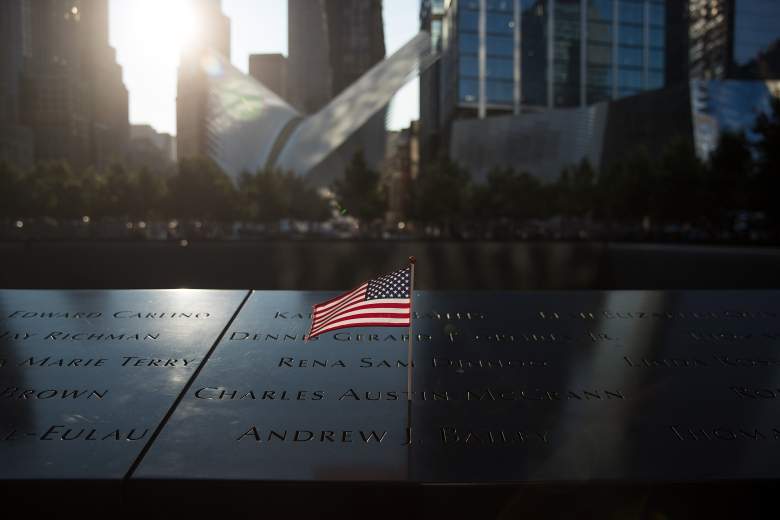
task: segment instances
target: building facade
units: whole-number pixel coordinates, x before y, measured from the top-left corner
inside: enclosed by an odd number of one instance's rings
[[[665,86],[669,87],[687,83],[689,79],[689,20],[688,5],[686,0],[666,1],[665,42]]]
[[[222,12],[221,0],[193,0],[193,7],[201,26],[200,34],[196,42],[182,52],[178,73],[177,92],[177,156],[179,160],[190,158],[213,156],[215,152],[213,140],[210,136],[208,124],[208,104],[209,100],[208,77],[212,63],[208,63],[209,52],[216,52],[229,62],[231,51],[230,41],[231,27],[229,18]]]
[[[492,168],[501,167],[527,172],[545,182],[552,182],[558,179],[563,169],[586,159],[596,171],[641,153],[660,158],[671,144],[683,140],[693,144],[700,159],[708,161],[723,131],[744,133],[750,143],[760,138],[753,131],[758,116],[771,114],[773,101],[780,99],[780,80],[728,80],[696,80],[619,99],[598,103],[585,108],[567,108],[482,119],[462,119],[454,122],[449,152],[451,158],[469,171],[477,182],[484,181]]]
[[[322,0],[288,0],[288,89],[286,97],[293,106],[303,113],[315,113],[332,98],[332,69],[330,65],[330,50],[327,14]]]
[[[458,108],[471,108],[483,117],[491,110],[519,113],[524,109],[585,106],[601,101],[617,98],[664,86],[664,40],[665,6],[661,0],[451,0],[444,18],[443,58],[445,71],[457,77],[451,97]]]
[[[441,57],[435,81],[421,83],[421,99],[438,101],[437,108],[421,107],[422,138],[424,143],[435,133],[427,113],[439,116],[435,126],[449,128],[453,120],[465,117],[483,117],[499,114],[517,114],[557,108],[584,107],[603,101],[621,98],[665,86],[665,33],[666,13],[664,0],[446,0],[442,3],[425,0],[421,12],[422,27],[433,34],[440,31],[433,23],[441,18]]]
[[[111,161],[123,159],[129,136],[128,107],[128,93],[122,81],[122,69],[117,63],[114,49],[108,43],[108,0],[9,0],[0,7],[1,38],[3,39],[0,96],[4,99],[0,117],[14,127],[3,135],[3,142],[9,137],[29,152],[35,160],[66,160],[76,167],[91,165],[101,167]],[[16,153],[16,162],[24,163],[23,154]],[[32,146],[25,145],[25,133],[32,139]]]
[[[130,143],[127,161],[131,166],[148,168],[155,171],[170,165],[176,162],[176,137],[166,133],[157,132],[152,126],[145,125],[131,125],[130,132]]]
[[[62,0],[45,0],[31,3],[31,30],[32,52],[31,60],[25,65],[22,113],[23,124],[33,129],[35,138],[35,160],[47,160],[64,159],[76,166],[87,165],[91,149],[90,140],[88,89],[86,79],[82,74],[82,57],[79,51],[79,32],[81,25],[82,9],[81,2],[74,3]]]
[[[382,10],[382,0],[288,0],[288,78],[286,99],[303,114],[314,114],[324,107],[373,67],[385,58],[384,28]],[[342,173],[355,153],[362,153],[370,167],[378,168],[385,157],[386,135],[385,122],[386,114],[384,110],[371,118],[354,134],[316,168],[312,175],[332,178]]]
[[[780,79],[780,3],[775,0],[689,0],[689,44],[690,78],[699,80],[718,79]]]
[[[310,114],[316,112],[385,57],[384,35],[381,0],[288,0],[288,87],[287,98],[300,112]]]
[[[412,208],[412,191],[414,182],[418,179],[420,162],[419,129],[419,121],[411,121],[409,127],[401,130],[388,132],[387,141],[387,155],[381,170],[382,174],[382,182],[385,188],[388,203],[387,222],[400,223],[408,217]],[[400,229],[404,229],[405,224],[401,224]]]
[[[438,64],[434,64],[421,73],[419,80],[420,84],[419,97],[420,102],[418,127],[421,159],[425,163],[431,160],[433,151],[439,148],[439,123],[441,119],[439,97],[439,93],[441,89],[441,69]],[[420,15],[421,29],[428,32],[431,36],[431,47],[433,52],[440,53],[442,49],[442,37],[444,9],[444,0],[422,0],[421,5],[421,11]]]
[[[330,61],[332,73],[332,96],[336,96],[352,84],[368,70],[383,59],[386,54],[381,0],[324,0],[328,28]]]
[[[780,80],[730,80],[691,80],[690,85],[691,109],[693,116],[693,138],[697,153],[702,160],[707,160],[716,147],[723,132],[742,133],[751,144],[757,142],[760,137],[755,131],[757,116],[761,114],[771,117],[774,101],[780,99]]]
[[[281,54],[253,54],[249,56],[249,64],[248,71],[251,76],[282,98],[285,98],[287,89],[287,58]]]
[[[109,11],[108,0],[90,0],[85,2],[80,11],[81,19],[81,37],[82,74],[87,84],[88,108],[90,115],[90,143],[92,163],[98,166],[105,166],[108,162],[121,160],[126,154],[130,136],[129,113],[129,93],[123,82],[122,68],[117,61],[116,50],[109,45]]]
[[[756,115],[770,113],[772,100],[780,97],[780,81],[774,81],[780,71],[780,3],[775,0],[483,0],[451,0],[444,3],[440,89],[429,96],[440,98],[441,152],[463,165],[480,181],[494,165],[529,172],[546,181],[556,180],[562,169],[586,158],[596,170],[626,158],[641,148],[653,156],[661,155],[672,140],[685,140],[694,144],[700,158],[707,161],[723,131],[742,132],[752,141]]]
[[[0,3],[0,160],[29,167],[33,160],[33,136],[31,130],[21,125],[20,117],[22,98],[22,77],[25,61],[30,59],[32,55],[31,33],[30,0],[7,0]]]

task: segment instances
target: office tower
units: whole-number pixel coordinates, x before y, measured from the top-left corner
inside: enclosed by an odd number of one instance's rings
[[[300,110],[306,113],[316,112],[373,66],[385,57],[384,37],[381,0],[288,0],[288,31],[289,51],[288,66],[288,99]]]
[[[430,52],[430,42],[427,33],[418,33],[389,57],[375,65],[315,114],[303,114],[254,80],[223,60],[219,63],[222,73],[210,77],[210,118],[216,153],[212,159],[232,177],[236,178],[242,173],[272,168],[305,176],[315,185],[326,186],[343,173],[346,166],[361,151],[367,164],[376,168],[384,157],[386,107],[407,81],[436,58]]]
[[[666,1],[665,38],[665,49],[664,66],[665,86],[670,87],[686,83],[689,79],[689,23],[688,6],[686,0]]]
[[[312,114],[318,111],[385,57],[385,50],[381,0],[288,0],[288,86],[287,99],[304,114]],[[378,168],[385,155],[386,134],[385,125],[386,111],[381,111],[366,122],[364,126],[317,167],[318,171],[343,172],[354,153],[362,152],[371,167]],[[312,172],[316,178],[318,172]]]
[[[483,117],[489,110],[519,113],[522,108],[550,108],[582,106],[663,86],[664,24],[664,3],[659,0],[453,0],[445,16],[444,60],[458,62],[457,66],[443,66],[456,74],[456,108],[474,109]]]
[[[31,58],[25,68],[23,89],[22,122],[34,131],[36,160],[66,160],[73,166],[80,167],[89,163],[91,149],[90,138],[91,134],[88,101],[88,86],[82,74],[80,44],[81,2],[58,0],[31,1],[31,33],[32,51]]]
[[[146,167],[153,171],[158,171],[176,161],[176,138],[167,133],[159,133],[149,125],[132,125],[130,129],[129,151],[127,157],[128,164],[135,167]]]
[[[421,15],[422,28],[441,33],[441,59],[430,76],[438,75],[436,81],[421,81],[421,136],[424,158],[430,155],[426,149],[434,136],[446,133],[453,120],[471,117],[483,118],[495,114],[517,114],[557,108],[584,107],[602,101],[615,99],[662,87],[665,82],[665,0],[451,0],[443,3],[424,0]],[[439,19],[443,22],[440,30],[432,24]]]
[[[368,70],[385,57],[385,47],[381,0],[325,0],[325,5],[328,28],[330,59],[332,74],[332,96],[336,96],[359,78]]]
[[[401,130],[388,132],[387,139],[388,143],[387,148],[388,153],[382,169],[383,177],[383,183],[386,189],[388,205],[387,219],[391,222],[399,222],[408,217],[411,209],[413,183],[418,179],[420,166],[419,125],[418,121],[411,121],[409,127]]]
[[[122,71],[116,60],[115,50],[110,47],[108,39],[108,0],[37,0],[29,2],[30,16],[30,54],[25,64],[23,76],[24,91],[21,112],[22,123],[31,128],[35,137],[35,156],[36,160],[66,159],[75,167],[90,165],[101,166],[112,160],[122,159],[129,133],[128,112],[128,93],[122,81]]]
[[[230,61],[230,20],[222,13],[221,0],[192,0],[192,5],[200,27],[197,40],[182,52],[178,74],[177,97],[177,154],[179,159],[212,156],[214,151],[212,141],[209,136],[208,119],[208,73],[212,71],[207,56],[209,52],[217,52]]]
[[[20,100],[20,81],[25,58],[30,58],[31,52],[29,37],[30,37],[29,0],[8,0],[0,4],[0,120],[4,123],[14,123],[18,122]]]
[[[438,133],[441,143],[435,153],[444,154],[466,167],[479,179],[484,179],[491,167],[501,166],[529,172],[551,182],[565,168],[586,158],[597,169],[628,157],[641,147],[658,156],[675,139],[693,140],[700,157],[706,161],[724,131],[745,132],[750,140],[757,114],[766,113],[780,91],[775,80],[780,69],[780,3],[772,0],[451,0],[444,13],[439,92],[429,93],[429,99],[439,99]],[[486,116],[513,113],[515,117],[490,118]]]
[[[285,98],[287,89],[287,58],[281,54],[253,54],[249,56],[249,74],[258,81],[282,98]]]
[[[780,79],[780,3],[775,0],[688,0],[689,26],[690,79]]]
[[[755,142],[757,135],[752,131],[758,114],[767,114],[771,109],[772,101],[780,96],[780,81],[767,81],[780,79],[780,3],[775,0],[687,0],[689,62],[690,96],[693,115],[694,140],[698,156],[706,161],[716,148],[723,132],[743,132],[749,141]]]
[[[439,94],[441,86],[441,70],[437,63],[420,73],[419,99],[420,103],[418,127],[421,161],[428,162],[437,148],[439,140],[438,129],[441,116],[440,111]],[[444,6],[444,0],[423,0],[421,4],[421,11],[420,15],[421,29],[427,31],[431,36],[431,46],[434,52],[441,52],[443,15],[445,11]]]
[[[4,160],[13,163],[26,166],[33,161],[33,138],[30,130],[20,125],[20,113],[22,97],[21,87],[22,75],[25,60],[31,58],[30,9],[29,0],[6,0],[0,3],[0,161]]]
[[[122,68],[117,62],[115,49],[109,45],[109,17],[108,0],[90,0],[82,5],[80,13],[82,26],[81,35],[82,75],[86,79],[91,121],[91,158],[93,164],[101,166],[110,161],[122,158],[125,154],[130,131],[128,107],[129,103],[128,91],[122,80]]]
[[[324,0],[288,0],[288,93],[287,97],[296,108],[304,113],[314,113],[325,105],[332,97],[332,70],[330,64],[330,58],[327,16],[324,7]]]

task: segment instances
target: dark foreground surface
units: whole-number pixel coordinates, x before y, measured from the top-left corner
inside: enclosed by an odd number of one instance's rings
[[[426,515],[457,518],[584,517],[617,518],[690,518],[777,517],[776,495],[780,473],[780,424],[777,419],[780,334],[780,291],[667,291],[415,292],[413,322],[412,393],[408,393],[407,329],[377,328],[345,329],[305,342],[309,307],[333,293],[284,291],[5,291],[0,298],[0,496],[33,512],[56,512],[78,500],[80,516],[139,516],[152,511],[173,514],[285,514],[289,516],[391,518]]]
[[[418,258],[418,286],[422,289],[507,290],[549,289],[755,289],[780,288],[780,249],[766,248],[583,242],[411,242],[371,241],[267,241],[263,242],[190,242],[186,247],[172,242],[0,242],[0,288],[71,288],[75,289],[164,288],[180,287],[230,289],[344,290],[378,273],[395,270],[412,254]]]

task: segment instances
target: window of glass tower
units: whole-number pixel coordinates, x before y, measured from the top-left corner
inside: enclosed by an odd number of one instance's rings
[[[661,1],[654,1],[649,4],[649,52],[648,72],[646,88],[650,89],[663,88],[665,79],[664,71],[665,65],[665,4]]]
[[[612,95],[613,37],[613,0],[587,0],[587,71],[586,102],[590,104],[610,99]]]
[[[486,100],[488,104],[511,104],[513,100],[513,92],[514,70],[513,64],[514,40],[514,22],[513,3],[505,0],[489,0],[486,5],[486,39],[487,71],[486,78]]]
[[[522,103],[527,106],[547,106],[547,90],[546,86],[547,70],[547,38],[548,34],[547,13],[547,0],[522,0],[521,27],[521,81]]]
[[[617,8],[618,16],[617,79],[618,85],[618,95],[622,97],[639,93],[643,88],[644,61],[646,32],[645,27],[645,9],[644,2],[635,0],[619,0]]]
[[[778,40],[778,27],[780,27],[780,2],[776,0],[753,0],[749,2],[737,2],[735,8],[733,61],[738,65],[745,65],[757,58]]]
[[[473,1],[462,1],[457,5],[458,11],[457,15],[458,23],[458,57],[459,61],[458,70],[458,100],[466,103],[474,103],[478,102],[479,80],[479,64],[478,60],[479,44],[479,2]]]
[[[580,86],[580,52],[581,38],[580,1],[561,0],[555,3],[554,22],[554,80],[553,84],[555,107],[579,106]]]

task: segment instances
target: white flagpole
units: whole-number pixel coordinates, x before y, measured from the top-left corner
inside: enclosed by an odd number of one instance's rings
[[[415,275],[415,267],[416,261],[415,257],[411,256],[409,257],[410,273],[410,290],[409,294],[410,302],[410,313],[409,320],[408,341],[407,364],[407,392],[408,398],[411,402],[412,396],[412,388],[413,372],[412,368],[413,356],[412,318],[413,306],[413,295]]]

